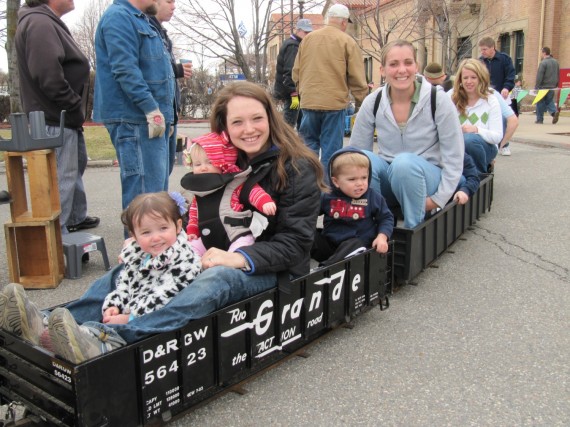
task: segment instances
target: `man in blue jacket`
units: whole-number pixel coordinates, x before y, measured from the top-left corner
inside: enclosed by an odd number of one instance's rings
[[[480,59],[486,66],[490,75],[491,87],[501,94],[501,95],[510,106],[510,102],[509,94],[514,87],[515,74],[515,70],[510,56],[502,52],[496,50],[494,38],[489,37],[484,37],[479,42],[479,47],[481,54]],[[506,156],[511,155],[508,139],[505,144],[499,146],[500,154]],[[507,128],[507,122],[503,118],[503,134],[506,134]]]
[[[170,55],[161,38],[144,13],[156,13],[156,0],[114,0],[102,16],[97,29],[95,43],[97,66],[94,101],[94,120],[105,124],[115,148],[121,171],[122,204],[125,209],[133,198],[142,193],[163,191],[168,189],[169,170],[169,136],[173,129],[174,113],[175,79]]]

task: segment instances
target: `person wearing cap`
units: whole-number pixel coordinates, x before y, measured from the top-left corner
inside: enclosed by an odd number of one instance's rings
[[[277,59],[276,72],[274,88],[274,98],[284,103],[284,115],[285,121],[293,127],[299,124],[300,112],[300,108],[299,95],[295,84],[292,78],[292,71],[296,56],[302,39],[308,34],[313,31],[312,24],[309,19],[298,19],[296,26],[296,31],[281,46]]]
[[[328,9],[325,28],[314,31],[305,37],[297,55],[293,69],[293,78],[299,92],[303,117],[299,131],[307,146],[320,156],[321,163],[326,171],[332,154],[342,148],[344,135],[346,111],[352,93],[355,100],[356,108],[358,108],[368,93],[368,87],[365,75],[361,50],[353,38],[345,33],[350,19],[348,7],[336,3]]]
[[[439,63],[433,62],[425,67],[423,75],[427,81],[433,85],[440,85],[447,93],[453,86],[453,82],[450,77],[445,74],[442,67]]]

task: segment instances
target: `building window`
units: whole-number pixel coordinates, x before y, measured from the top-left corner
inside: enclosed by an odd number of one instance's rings
[[[515,56],[514,60],[515,74],[520,75],[523,69],[524,55],[524,33],[525,32],[521,31],[514,32],[515,42]]]
[[[497,50],[499,50],[504,53],[510,56],[511,56],[511,37],[509,33],[504,33],[499,36],[500,49]]]
[[[457,39],[457,63],[461,62],[464,59],[472,57],[472,50],[473,50],[471,38],[469,37],[463,37]]]

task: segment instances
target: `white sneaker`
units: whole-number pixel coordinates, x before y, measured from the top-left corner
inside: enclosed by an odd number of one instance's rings
[[[511,156],[511,152],[509,147],[502,147],[504,148],[500,149],[500,154],[503,156]]]

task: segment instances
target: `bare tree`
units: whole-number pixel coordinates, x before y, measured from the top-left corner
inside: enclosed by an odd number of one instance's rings
[[[374,0],[359,1],[360,7],[353,10],[354,21],[358,30],[357,37],[365,55],[380,61],[380,53],[382,48],[389,40],[398,38],[405,39],[418,45],[419,64],[426,65],[427,53],[425,47],[427,42],[432,40],[439,45],[442,56],[440,60],[447,70],[452,70],[457,66],[458,58],[469,49],[473,41],[507,18],[503,16],[486,16],[477,3],[459,2],[451,0],[413,0],[385,3]],[[457,38],[459,43],[453,43]]]
[[[20,5],[20,0],[6,0],[6,49],[8,60],[8,72],[9,74],[8,89],[10,96],[10,110],[12,113],[19,112],[22,110],[19,91],[19,74],[17,64],[17,57],[14,40],[16,31],[18,16],[17,16]]]
[[[240,10],[244,8],[245,0],[215,0],[211,2],[205,2],[201,0],[178,0],[178,11],[174,18],[176,30],[187,38],[193,46],[204,46],[204,58],[224,61],[232,67],[240,69],[248,81],[265,82],[266,78],[267,57],[266,52],[270,34],[270,19],[271,13],[275,12],[277,6],[275,0],[250,0],[251,21],[248,25],[247,34],[241,33],[236,11],[239,3]]]
[[[76,25],[71,30],[73,36],[83,53],[87,56],[92,70],[96,71],[95,38],[96,30],[101,17],[104,11],[108,6],[112,0],[91,0],[85,10],[82,17]]]

